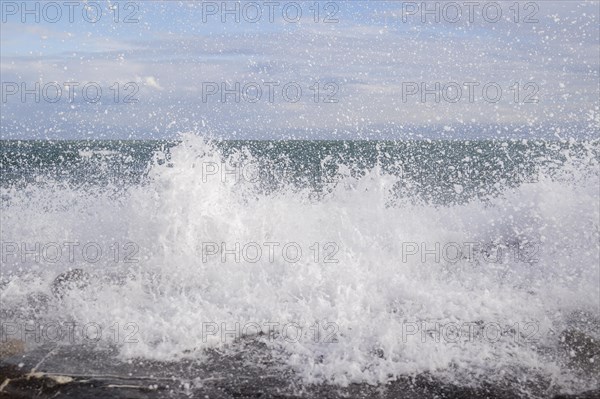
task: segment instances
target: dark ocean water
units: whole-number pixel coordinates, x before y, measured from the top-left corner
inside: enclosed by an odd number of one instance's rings
[[[479,141],[426,141],[216,141],[212,143],[223,160],[231,159],[230,173],[220,165],[206,166],[198,172],[225,180],[245,179],[256,180],[260,178],[262,188],[268,192],[288,184],[300,187],[310,187],[319,192],[325,192],[338,181],[342,171],[354,177],[361,176],[376,168],[382,173],[399,177],[395,190],[433,204],[465,202],[474,197],[482,198],[499,194],[504,188],[537,181],[541,168],[546,173],[561,166],[569,158],[576,158],[584,153],[598,159],[600,152],[597,145],[576,143],[527,140]],[[66,182],[74,186],[105,185],[109,184],[121,187],[144,182],[151,165],[170,162],[170,149],[178,145],[180,141],[2,141],[0,154],[1,185],[33,183],[43,184],[47,180]]]

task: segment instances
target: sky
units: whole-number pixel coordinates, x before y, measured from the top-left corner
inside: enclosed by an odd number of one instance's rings
[[[2,139],[164,139],[186,132],[235,139],[373,139],[493,137],[597,138],[600,125],[600,1],[459,1],[455,2],[353,1],[103,1],[0,1],[1,25],[1,62],[0,135]]]

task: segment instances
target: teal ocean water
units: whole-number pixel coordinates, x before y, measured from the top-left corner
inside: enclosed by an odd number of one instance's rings
[[[199,174],[224,181],[259,180],[263,189],[272,191],[287,185],[312,188],[319,193],[325,193],[345,174],[355,177],[363,176],[374,169],[399,178],[394,188],[396,193],[434,204],[464,202],[472,198],[482,198],[500,194],[503,189],[537,181],[540,173],[550,173],[565,163],[568,157],[599,160],[600,155],[598,145],[592,142],[576,143],[538,140],[468,140],[363,141],[214,141],[210,143],[222,158],[220,163],[199,168]],[[47,179],[74,185],[113,185],[122,187],[144,182],[152,165],[164,162],[170,163],[170,149],[179,145],[180,141],[101,141],[3,141],[0,152],[1,184],[6,185],[36,182],[43,184]],[[231,162],[230,166],[225,166],[226,161]]]

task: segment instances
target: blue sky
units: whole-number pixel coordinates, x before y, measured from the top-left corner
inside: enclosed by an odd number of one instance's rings
[[[599,126],[600,3],[596,1],[557,1],[519,2],[480,2],[470,23],[463,1],[454,9],[446,2],[429,2],[429,7],[439,7],[439,23],[430,15],[422,15],[419,2],[386,1],[308,2],[239,2],[240,24],[229,14],[225,23],[221,19],[223,2],[179,1],[107,1],[87,2],[102,7],[102,16],[96,24],[86,21],[81,14],[85,1],[74,8],[74,21],[68,19],[68,9],[58,0],[63,16],[53,23],[43,19],[56,17],[48,2],[38,2],[40,23],[31,14],[22,22],[22,3],[2,0],[1,49],[2,101],[2,138],[164,138],[188,131],[233,138],[401,138],[416,134],[451,137],[464,135],[475,126],[519,127],[518,134],[528,136],[590,136]],[[33,88],[35,84],[79,82],[72,103],[65,92],[57,103],[7,93],[8,88]],[[463,90],[457,102],[435,101],[435,95],[406,94],[409,87],[434,88],[436,83],[451,90],[458,85]],[[233,88],[236,82],[263,90],[261,99],[254,102],[219,96],[221,87]],[[91,82],[103,90],[99,102],[89,103],[82,98],[81,87]],[[501,88],[502,94],[494,103],[483,98],[482,87]],[[281,87],[301,88],[302,95],[287,102]],[[483,5],[499,3],[502,16],[497,22],[491,5],[484,14]],[[257,19],[255,4],[264,12],[258,23],[245,22],[244,17]],[[267,100],[268,82],[275,82],[272,101]],[[468,97],[464,83],[474,83],[472,100]],[[125,95],[135,93],[136,103],[122,103]],[[206,88],[216,83],[220,91],[209,96]],[[303,12],[298,22],[291,22],[297,9]],[[118,23],[109,7],[119,8]],[[269,3],[273,12],[273,22],[268,20]],[[135,23],[123,23],[128,14]],[[326,15],[338,21],[322,22]],[[320,13],[315,23],[315,3]],[[227,2],[227,7],[236,8],[235,2]],[[284,7],[292,13],[282,16]],[[28,2],[33,11],[36,2]]]

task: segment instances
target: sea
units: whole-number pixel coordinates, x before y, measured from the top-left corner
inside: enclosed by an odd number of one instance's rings
[[[302,140],[272,141],[226,141],[186,133],[172,140],[2,141],[0,155],[0,235],[2,240],[0,294],[3,338],[23,339],[29,349],[48,344],[112,347],[123,362],[139,359],[164,362],[203,361],[211,349],[231,353],[247,350],[237,343],[246,339],[262,343],[281,368],[293,372],[303,384],[327,384],[344,387],[354,384],[380,385],[407,376],[427,375],[462,386],[513,385],[526,397],[548,397],[549,393],[576,392],[597,388],[600,357],[600,141],[563,139],[350,141]]]

